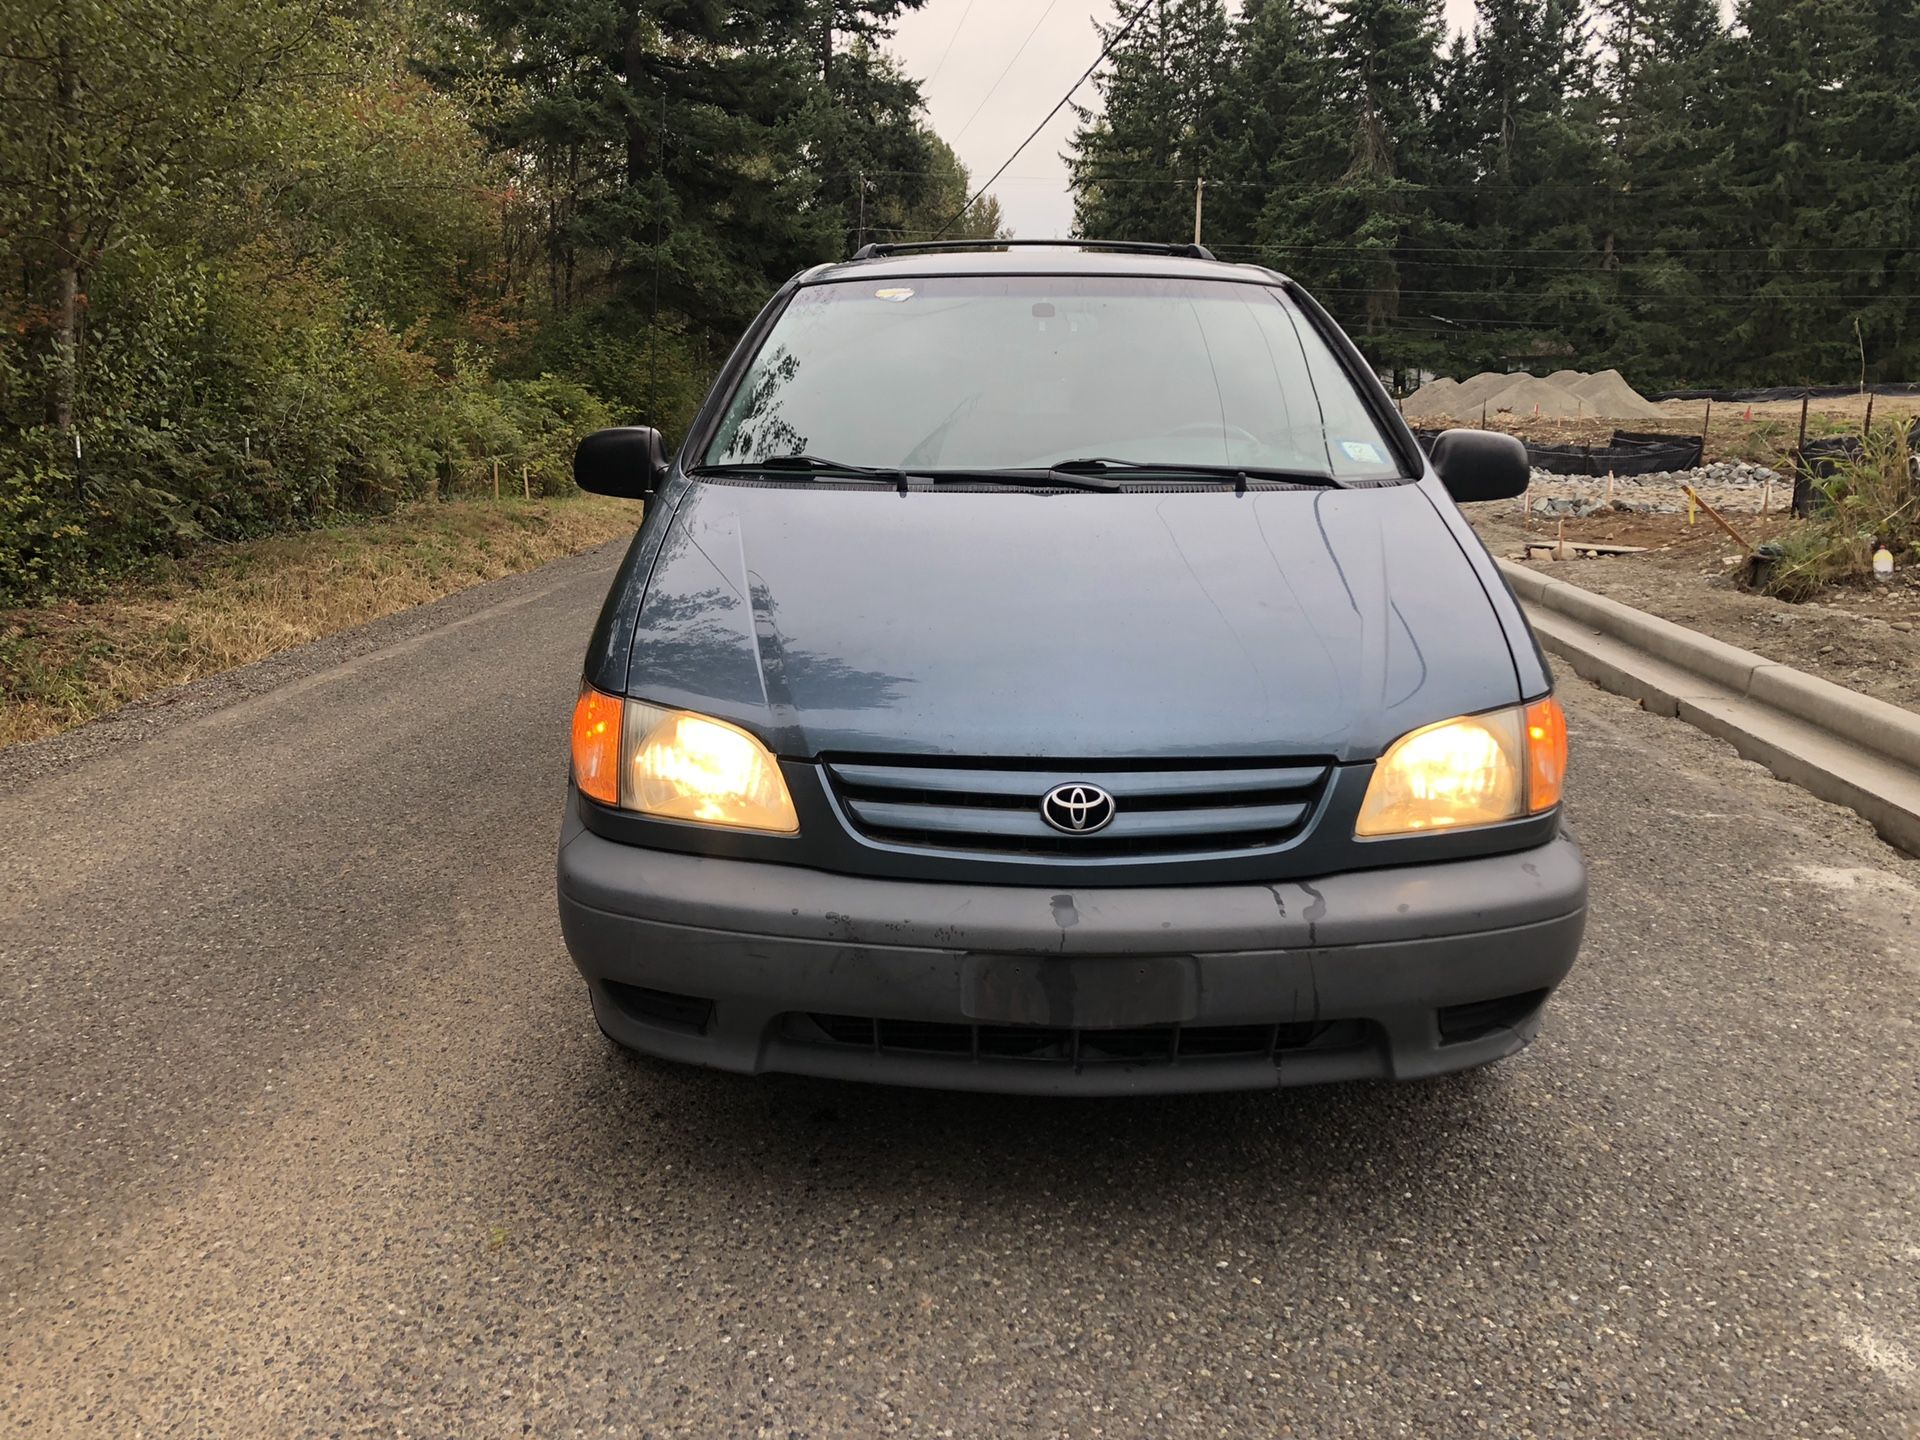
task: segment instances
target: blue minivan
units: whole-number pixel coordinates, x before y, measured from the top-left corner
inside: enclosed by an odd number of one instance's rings
[[[1445,432],[1425,455],[1360,353],[1313,299],[1286,277],[1185,246],[989,243],[878,246],[795,277],[770,300],[721,373],[675,455],[649,427],[602,431],[580,444],[575,477],[584,488],[648,502],[590,641],[576,714],[557,877],[562,928],[602,1030],[622,1047],[708,1066],[990,1091],[1101,1094],[1237,1089],[1350,1078],[1428,1076],[1496,1061],[1528,1044],[1581,942],[1586,870],[1561,813],[1567,733],[1548,670],[1517,604],[1454,502],[1521,494],[1529,473],[1518,441],[1474,430]]]

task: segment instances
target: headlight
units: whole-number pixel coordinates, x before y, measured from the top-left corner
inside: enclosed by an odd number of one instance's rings
[[[699,715],[616,698],[583,686],[574,719],[574,770],[582,791],[597,800],[656,817],[785,834],[798,833],[797,814],[776,760],[761,742],[737,726]]]
[[[1373,838],[1500,823],[1547,811],[1559,803],[1566,765],[1567,745],[1564,713],[1551,697],[1527,705],[1450,720],[1411,732],[1394,743],[1376,765],[1355,829],[1359,838]]]

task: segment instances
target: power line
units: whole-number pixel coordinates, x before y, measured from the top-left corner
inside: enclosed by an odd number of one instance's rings
[[[1096,58],[1027,137],[1015,149],[982,187],[951,217],[941,226],[938,235],[942,235],[963,217],[1000,176],[1068,103],[1074,94],[1108,57],[1116,46],[1128,35],[1155,0],[1142,0],[1130,18],[1110,37]]]
[[[1059,0],[1049,0],[1047,6],[1005,67],[989,88],[974,111],[948,144],[956,146],[997,90],[1016,63]]]
[[[974,0],[967,0],[966,6],[963,10],[935,66],[921,84],[928,87],[943,67],[961,30],[964,26],[974,5]]]

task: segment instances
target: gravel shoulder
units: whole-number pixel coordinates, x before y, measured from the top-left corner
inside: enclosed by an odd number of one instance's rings
[[[1604,511],[1587,516],[1556,514],[1525,519],[1513,501],[1463,507],[1482,539],[1497,556],[1524,560],[1527,544],[1548,545],[1559,539],[1647,547],[1645,553],[1601,558],[1529,561],[1536,569],[1868,695],[1920,711],[1920,569],[1907,567],[1886,584],[1832,589],[1821,601],[1795,604],[1745,591],[1735,582],[1742,549],[1703,515],[1690,527],[1684,513]],[[1755,544],[1779,533],[1790,523],[1776,515],[1740,514],[1734,523]]]

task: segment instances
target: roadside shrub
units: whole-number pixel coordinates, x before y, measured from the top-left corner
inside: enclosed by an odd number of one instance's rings
[[[1817,482],[1828,503],[1775,542],[1781,553],[1766,581],[1765,592],[1790,601],[1807,600],[1830,586],[1870,580],[1874,550],[1883,543],[1896,555],[1896,564],[1920,564],[1920,489],[1909,432],[1904,425],[1887,425],[1864,437],[1860,457],[1839,462],[1833,474]]]
[[[0,606],[93,592],[105,581],[208,540],[233,541],[391,511],[411,500],[490,493],[496,461],[505,495],[520,496],[522,466],[534,494],[569,493],[571,452],[580,435],[609,422],[609,411],[580,380],[545,374],[498,379],[481,351],[434,339],[424,324],[400,331],[367,312],[344,281],[263,238],[239,247],[216,266],[150,246],[129,246],[95,280],[79,383],[80,421],[64,436],[44,422],[44,377],[19,364],[18,346],[0,353]]]

